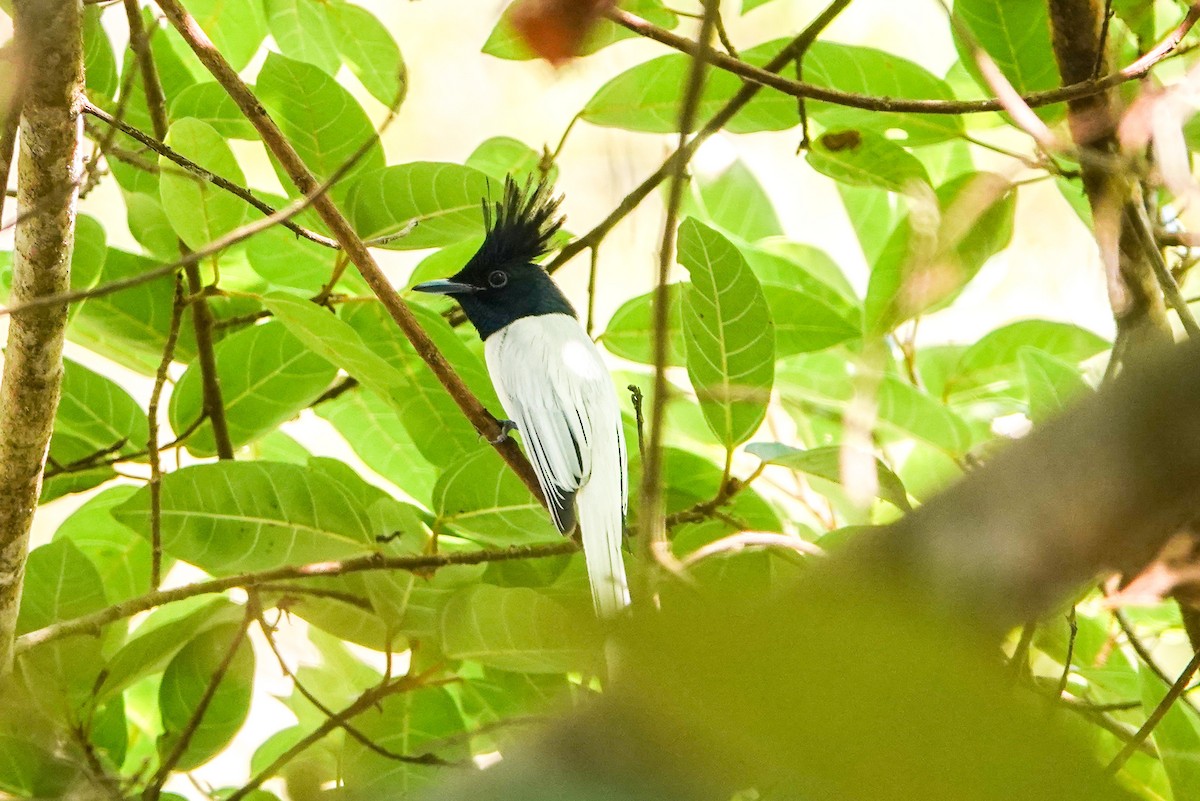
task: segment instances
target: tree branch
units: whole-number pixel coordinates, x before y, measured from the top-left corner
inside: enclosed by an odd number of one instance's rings
[[[29,65],[21,122],[18,174],[18,216],[23,219],[16,229],[12,295],[17,301],[59,294],[68,288],[74,238],[77,194],[82,171],[78,101],[83,85],[80,5],[56,0],[16,0],[14,7],[15,38]],[[62,380],[62,352],[67,316],[67,305],[60,302],[10,321],[0,392],[0,676],[11,670],[13,641],[28,548],[28,537],[37,503]],[[44,206],[45,214],[24,215],[25,210]]]
[[[161,762],[158,769],[143,792],[142,797],[146,801],[156,801],[160,796],[162,786],[184,755],[195,733],[201,724],[218,689],[246,638],[250,625],[256,618],[256,604],[252,598],[247,604],[243,619],[224,656],[211,677],[188,722],[179,732],[178,738],[168,755]]]
[[[884,113],[919,113],[949,115],[971,114],[1004,110],[1003,102],[994,98],[966,101],[954,101],[881,97],[844,92],[784,78],[768,68],[760,68],[715,51],[711,59],[713,66],[734,74],[746,81],[770,87],[791,96]],[[1157,64],[1173,52],[1186,34],[1200,18],[1200,10],[1193,5],[1178,26],[1155,48],[1128,66],[1099,80],[1093,80],[1088,76],[1057,89],[1023,96],[1024,103],[1032,107],[1040,107],[1095,96],[1123,83],[1142,78]],[[616,6],[605,13],[611,21],[637,34],[693,56],[699,51],[698,42],[676,35]]]
[[[1197,651],[1179,676],[1136,734],[1127,742],[1106,768],[1106,773],[1115,774],[1142,744],[1179,698],[1192,678],[1200,668],[1200,651]]]
[[[255,196],[250,190],[204,168],[174,150],[158,139],[136,128],[118,120],[90,102],[85,101],[83,108],[84,113],[101,121],[141,143],[154,152],[168,159],[193,176],[208,182],[236,196],[264,214],[269,215],[276,213],[275,208]],[[335,240],[310,230],[288,219],[280,224],[301,237],[324,247],[335,249],[340,247]]]
[[[382,570],[431,571],[450,565],[469,565],[493,562],[543,558],[573,553],[579,548],[573,540],[566,539],[556,542],[503,549],[403,556],[386,556],[376,553],[339,561],[330,561],[280,567],[269,570],[213,579],[168,590],[154,591],[73,620],[63,621],[23,635],[17,640],[14,651],[18,655],[38,646],[68,637],[83,634],[97,634],[105,625],[160,606],[197,596],[222,592],[235,587],[257,587],[274,582]]]
[[[499,422],[482,405],[454,370],[419,324],[378,265],[362,240],[331,199],[321,194],[313,203],[314,208],[398,326],[477,431],[489,440],[534,496],[544,502],[534,470],[513,440],[501,441]],[[318,182],[259,101],[208,38],[196,21],[177,0],[156,0],[170,22],[259,133],[267,149],[283,167],[299,191],[307,196],[317,187]]]
[[[204,284],[197,260],[182,265],[192,297],[192,319],[202,386],[203,408],[211,425],[218,458],[225,460],[234,458],[232,442],[228,427],[215,358],[213,338],[213,315],[207,299],[203,296]],[[136,55],[148,108],[156,138],[165,140],[168,130],[164,95],[136,0],[123,0],[130,31],[129,46]],[[182,240],[177,240],[181,256],[188,256],[189,250]]]
[[[654,369],[650,411],[648,416],[649,436],[643,459],[639,501],[640,536],[648,564],[670,564],[673,560],[667,540],[663,509],[664,497],[662,480],[665,413],[669,387],[666,376],[670,319],[669,274],[674,261],[676,229],[684,191],[686,161],[675,158],[669,185],[665,220],[654,295],[654,314],[652,324],[653,364]],[[678,153],[685,149],[694,126],[708,63],[716,54],[711,47],[720,0],[704,0],[704,12],[699,35],[699,47],[694,56],[680,105],[678,118],[679,140]]]
[[[546,266],[548,273],[554,273],[576,255],[586,249],[598,246],[608,232],[630,213],[665,180],[675,171],[677,162],[688,163],[705,140],[720,130],[762,90],[763,84],[748,82],[689,140],[664,161],[662,165],[619,203],[616,209],[590,231],[569,243]],[[849,4],[852,0],[833,0],[833,2],[763,68],[767,72],[778,72],[804,53],[824,30]]]
[[[1121,170],[1105,164],[1106,159],[1120,152],[1116,137],[1117,118],[1111,93],[1106,86],[1104,90],[1072,98],[1068,104],[1068,121],[1072,139],[1079,152],[1084,189],[1091,208],[1095,235],[1108,280],[1108,293],[1120,339],[1124,341],[1124,353],[1136,359],[1173,339],[1163,299],[1152,265],[1126,211],[1128,204],[1138,202],[1130,169]],[[1054,54],[1064,83],[1091,82],[1097,58],[1104,58],[1100,49],[1101,11],[1092,0],[1048,0]],[[1185,19],[1194,23],[1200,13],[1194,5]]]

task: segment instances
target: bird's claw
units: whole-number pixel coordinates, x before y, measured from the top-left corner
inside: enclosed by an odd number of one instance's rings
[[[494,445],[502,444],[510,439],[509,432],[518,430],[517,424],[510,420],[499,420],[501,430],[499,436],[488,441]]]

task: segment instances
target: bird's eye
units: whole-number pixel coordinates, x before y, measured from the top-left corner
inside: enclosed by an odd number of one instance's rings
[[[508,283],[508,277],[506,273],[499,270],[491,272],[488,276],[488,283],[491,288],[502,288]]]

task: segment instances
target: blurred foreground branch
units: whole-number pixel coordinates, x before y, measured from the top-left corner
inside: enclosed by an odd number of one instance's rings
[[[1003,452],[892,526],[860,534],[809,569],[800,587],[768,602],[723,597],[713,604],[682,593],[663,597],[664,612],[636,619],[626,633],[623,670],[600,705],[562,721],[493,770],[452,784],[430,798],[586,798],[700,801],[752,786],[785,797],[836,799],[1131,799],[1104,771],[1067,716],[1054,716],[1007,680],[995,646],[1010,627],[1045,613],[1104,572],[1137,572],[1200,507],[1200,346],[1188,343],[1129,366],[1116,381]],[[555,792],[537,792],[552,777]]]

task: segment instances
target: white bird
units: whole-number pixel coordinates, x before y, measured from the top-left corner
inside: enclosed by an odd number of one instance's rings
[[[483,339],[488,370],[508,417],[504,430],[519,429],[556,527],[565,534],[579,526],[595,610],[600,617],[612,617],[631,603],[621,547],[628,493],[626,449],[616,391],[600,354],[560,290],[535,260],[547,251],[550,240],[564,221],[555,215],[561,198],[552,198],[547,182],[522,190],[511,177],[506,180],[502,201],[483,205],[487,230],[484,243],[463,269],[450,279],[419,283],[414,290],[453,295]]]

